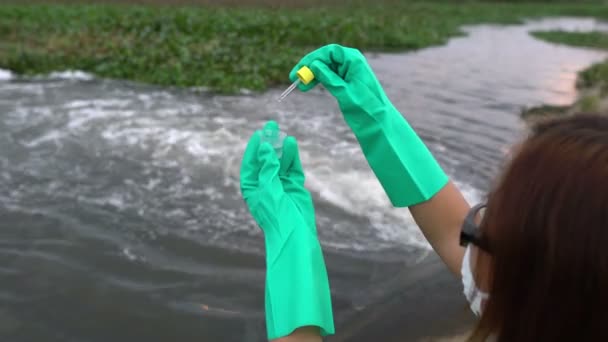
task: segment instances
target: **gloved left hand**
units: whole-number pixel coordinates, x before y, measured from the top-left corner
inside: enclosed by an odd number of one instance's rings
[[[304,187],[304,174],[302,169],[296,139],[288,136],[284,141],[281,161],[269,142],[260,143],[260,132],[255,132],[248,143],[242,162],[240,176],[242,194],[253,217],[264,232],[266,249],[266,265],[265,310],[268,339],[274,339],[286,336],[299,327],[310,326],[319,327],[322,336],[334,334],[334,325],[329,284],[324,259],[316,231],[314,208],[310,194]],[[276,122],[269,121],[264,128],[279,131]]]

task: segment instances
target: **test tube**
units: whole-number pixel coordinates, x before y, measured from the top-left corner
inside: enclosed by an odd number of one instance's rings
[[[299,80],[301,79],[298,79],[292,83],[279,97],[278,100],[278,102],[280,102],[292,92],[297,86],[301,81]]]
[[[304,66],[298,70],[296,74],[298,79],[291,84],[278,98],[278,102],[280,102],[285,98],[301,83],[305,85],[309,84],[314,79],[314,75],[308,67]]]
[[[261,130],[260,143],[268,142],[272,145],[276,153],[278,158],[282,158],[282,150],[284,139],[286,138],[286,134],[283,132],[275,129],[269,128],[265,128]]]

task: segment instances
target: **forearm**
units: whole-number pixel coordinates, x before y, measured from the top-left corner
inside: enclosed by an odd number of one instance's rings
[[[413,206],[409,207],[410,212],[418,225],[429,242],[448,267],[455,275],[460,276],[461,263],[464,255],[464,249],[459,244],[461,226],[470,207],[462,194],[451,181],[445,186],[438,193],[429,200]]]
[[[322,340],[319,329],[318,327],[314,327],[304,327],[296,329],[293,333],[288,336],[281,338],[272,340],[272,342],[321,342]]]

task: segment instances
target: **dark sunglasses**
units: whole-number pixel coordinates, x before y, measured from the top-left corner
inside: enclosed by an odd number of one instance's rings
[[[470,209],[465,219],[461,229],[460,238],[460,245],[464,247],[468,246],[468,244],[472,244],[478,247],[487,252],[490,252],[490,249],[488,245],[487,240],[482,237],[480,228],[476,222],[476,218],[478,214],[480,214],[481,210],[486,208],[486,203],[482,204],[479,204]]]

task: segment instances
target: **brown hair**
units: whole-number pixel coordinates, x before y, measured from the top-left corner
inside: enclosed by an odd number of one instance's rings
[[[485,259],[489,264],[489,298],[484,307],[482,316],[471,338],[477,342],[492,337],[499,341],[608,341],[608,115],[579,114],[575,116],[539,123],[533,128],[531,136],[521,144],[497,185],[488,197],[488,205],[480,227],[492,251],[491,257]]]

